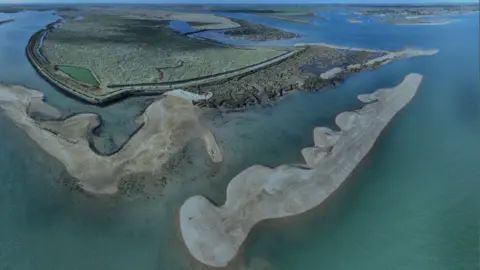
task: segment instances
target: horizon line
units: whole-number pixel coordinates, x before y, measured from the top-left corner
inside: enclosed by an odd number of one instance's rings
[[[128,0],[129,1],[109,2],[89,2],[85,3],[67,2],[59,2],[55,1],[49,2],[36,2],[32,3],[24,2],[0,2],[0,5],[33,5],[56,4],[94,5],[100,5],[104,4],[108,5],[115,4],[156,4],[163,5],[161,4],[188,5],[194,5],[215,4],[220,5],[225,4],[229,5],[233,4],[238,5],[307,5],[361,5],[383,5],[387,6],[402,5],[417,5],[421,4],[426,5],[435,5],[439,4],[443,5],[448,4],[456,5],[467,4],[480,5],[480,3],[476,1],[466,2],[454,2],[450,1],[440,2],[430,2],[426,1],[422,2],[394,2],[396,3],[388,2],[370,2],[356,3],[334,2],[309,2],[299,3],[298,1],[294,2],[267,2],[259,3],[252,0],[252,2],[212,2],[208,1],[202,2],[181,2],[170,0],[171,1],[159,2],[147,1],[143,2]]]

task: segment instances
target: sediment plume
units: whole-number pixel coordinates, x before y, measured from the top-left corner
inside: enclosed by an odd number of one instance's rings
[[[164,97],[153,102],[138,119],[142,126],[131,137],[120,150],[113,154],[106,156],[96,153],[90,146],[89,139],[92,135],[92,130],[100,125],[100,119],[98,115],[90,113],[81,113],[59,121],[59,111],[45,103],[43,93],[38,91],[19,86],[0,85],[0,107],[13,122],[24,131],[45,151],[63,164],[70,175],[76,178],[83,189],[93,194],[112,194],[117,192],[119,182],[127,176],[138,173],[154,173],[162,169],[162,165],[166,163],[173,154],[182,149],[189,140],[195,137],[203,138],[209,153],[212,157],[213,162],[222,162],[221,152],[212,133],[200,123],[199,118],[203,111],[192,104],[192,100],[197,100],[210,97],[192,94],[182,90],[175,90]],[[39,112],[53,120],[47,121],[35,120],[30,114]]]
[[[414,97],[422,81],[422,74],[408,74],[400,85],[389,89],[380,89],[371,94],[359,95],[359,100],[367,104],[357,111],[340,113],[336,118],[336,123],[340,130],[336,131],[323,127],[316,127],[313,132],[315,146],[301,150],[307,164],[303,165],[283,165],[273,169],[264,166],[256,165],[248,168],[233,178],[226,188],[226,203],[221,206],[215,206],[207,198],[200,196],[190,197],[180,208],[180,226],[182,237],[193,257],[205,264],[216,267],[226,266],[236,255],[240,247],[255,224],[265,219],[286,217],[299,214],[318,206],[336,190],[352,172],[373,146],[376,140],[392,118]]]

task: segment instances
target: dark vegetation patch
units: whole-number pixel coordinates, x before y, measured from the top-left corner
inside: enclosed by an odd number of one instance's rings
[[[230,18],[233,21],[241,25],[241,27],[234,29],[226,31],[224,34],[228,36],[241,37],[251,40],[256,41],[279,40],[291,39],[299,36],[297,34],[270,27],[265,26],[261,24],[250,22],[245,20]]]

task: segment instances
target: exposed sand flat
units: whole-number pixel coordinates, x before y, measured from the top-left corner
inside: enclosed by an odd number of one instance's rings
[[[370,60],[365,63],[365,67],[370,67],[377,64],[384,65],[390,63],[392,60],[400,58],[407,58],[411,57],[432,55],[438,53],[438,50],[420,50],[408,49],[401,51],[395,52],[391,52],[387,54]],[[339,73],[350,70],[359,68],[363,67],[359,64],[353,64],[355,65],[350,65],[345,68],[341,68],[337,67],[329,70],[321,74],[320,77],[323,79],[331,79],[336,77]]]
[[[140,117],[138,121],[144,124],[119,151],[109,156],[103,156],[96,153],[91,149],[88,139],[92,130],[101,123],[98,115],[89,113],[79,114],[60,121],[36,121],[29,115],[28,110],[32,103],[37,110],[45,110],[52,114],[51,108],[43,102],[43,93],[25,87],[0,85],[0,106],[16,125],[25,131],[44,150],[63,164],[70,175],[76,178],[83,189],[94,194],[111,194],[117,192],[119,181],[130,174],[141,173],[153,173],[161,169],[162,165],[168,161],[171,155],[182,149],[188,140],[194,137],[203,137],[206,143],[206,147],[214,162],[220,162],[222,159],[220,150],[215,141],[213,134],[199,123],[200,109],[193,105],[191,99],[199,100],[201,95],[192,95],[180,90],[152,103]]]
[[[273,169],[258,165],[252,166],[234,177],[227,187],[225,204],[218,207],[212,204],[207,198],[200,196],[191,197],[180,208],[180,224],[182,236],[191,254],[202,263],[217,267],[225,266],[234,258],[249,232],[256,223],[264,219],[286,217],[302,213],[320,204],[341,185],[372,147],[386,125],[414,96],[422,81],[422,74],[408,74],[400,85],[389,89],[380,89],[373,93],[359,96],[360,101],[368,102],[362,109],[352,112],[345,112],[337,115],[336,122],[341,131],[335,131],[322,127],[314,129],[315,146],[301,150],[308,164],[299,166],[291,165],[283,165]]]

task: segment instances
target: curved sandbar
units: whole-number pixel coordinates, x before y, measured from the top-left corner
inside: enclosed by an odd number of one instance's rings
[[[378,137],[389,122],[414,96],[422,81],[422,74],[408,74],[402,83],[392,89],[380,89],[371,94],[358,96],[360,100],[367,103],[362,109],[352,112],[345,112],[337,115],[336,122],[341,131],[333,131],[327,128],[315,128],[314,133],[315,146],[301,150],[308,164],[301,166],[283,165],[273,169],[258,165],[250,167],[234,177],[227,187],[225,204],[218,207],[212,204],[207,198],[200,196],[191,197],[180,208],[180,224],[182,236],[188,249],[195,258],[205,264],[217,267],[225,266],[234,258],[249,232],[256,223],[264,219],[286,217],[304,212],[320,204],[341,185],[372,147]]]
[[[111,194],[117,192],[119,182],[128,175],[139,173],[153,173],[159,171],[172,155],[183,148],[190,138],[199,137],[204,139],[207,149],[214,162],[222,162],[221,151],[216,143],[212,133],[200,123],[199,118],[202,112],[192,104],[192,100],[198,100],[206,97],[185,92],[181,90],[176,90],[151,104],[140,117],[139,121],[144,124],[117,153],[107,156],[100,155],[91,149],[89,142],[92,130],[100,124],[99,116],[91,113],[78,114],[63,120],[39,121],[35,120],[29,115],[29,111],[41,112],[54,119],[58,117],[58,112],[43,102],[44,96],[42,92],[19,86],[0,85],[0,108],[5,111],[6,115],[45,151],[60,161],[65,167],[69,174],[76,178],[83,189],[94,194]]]

